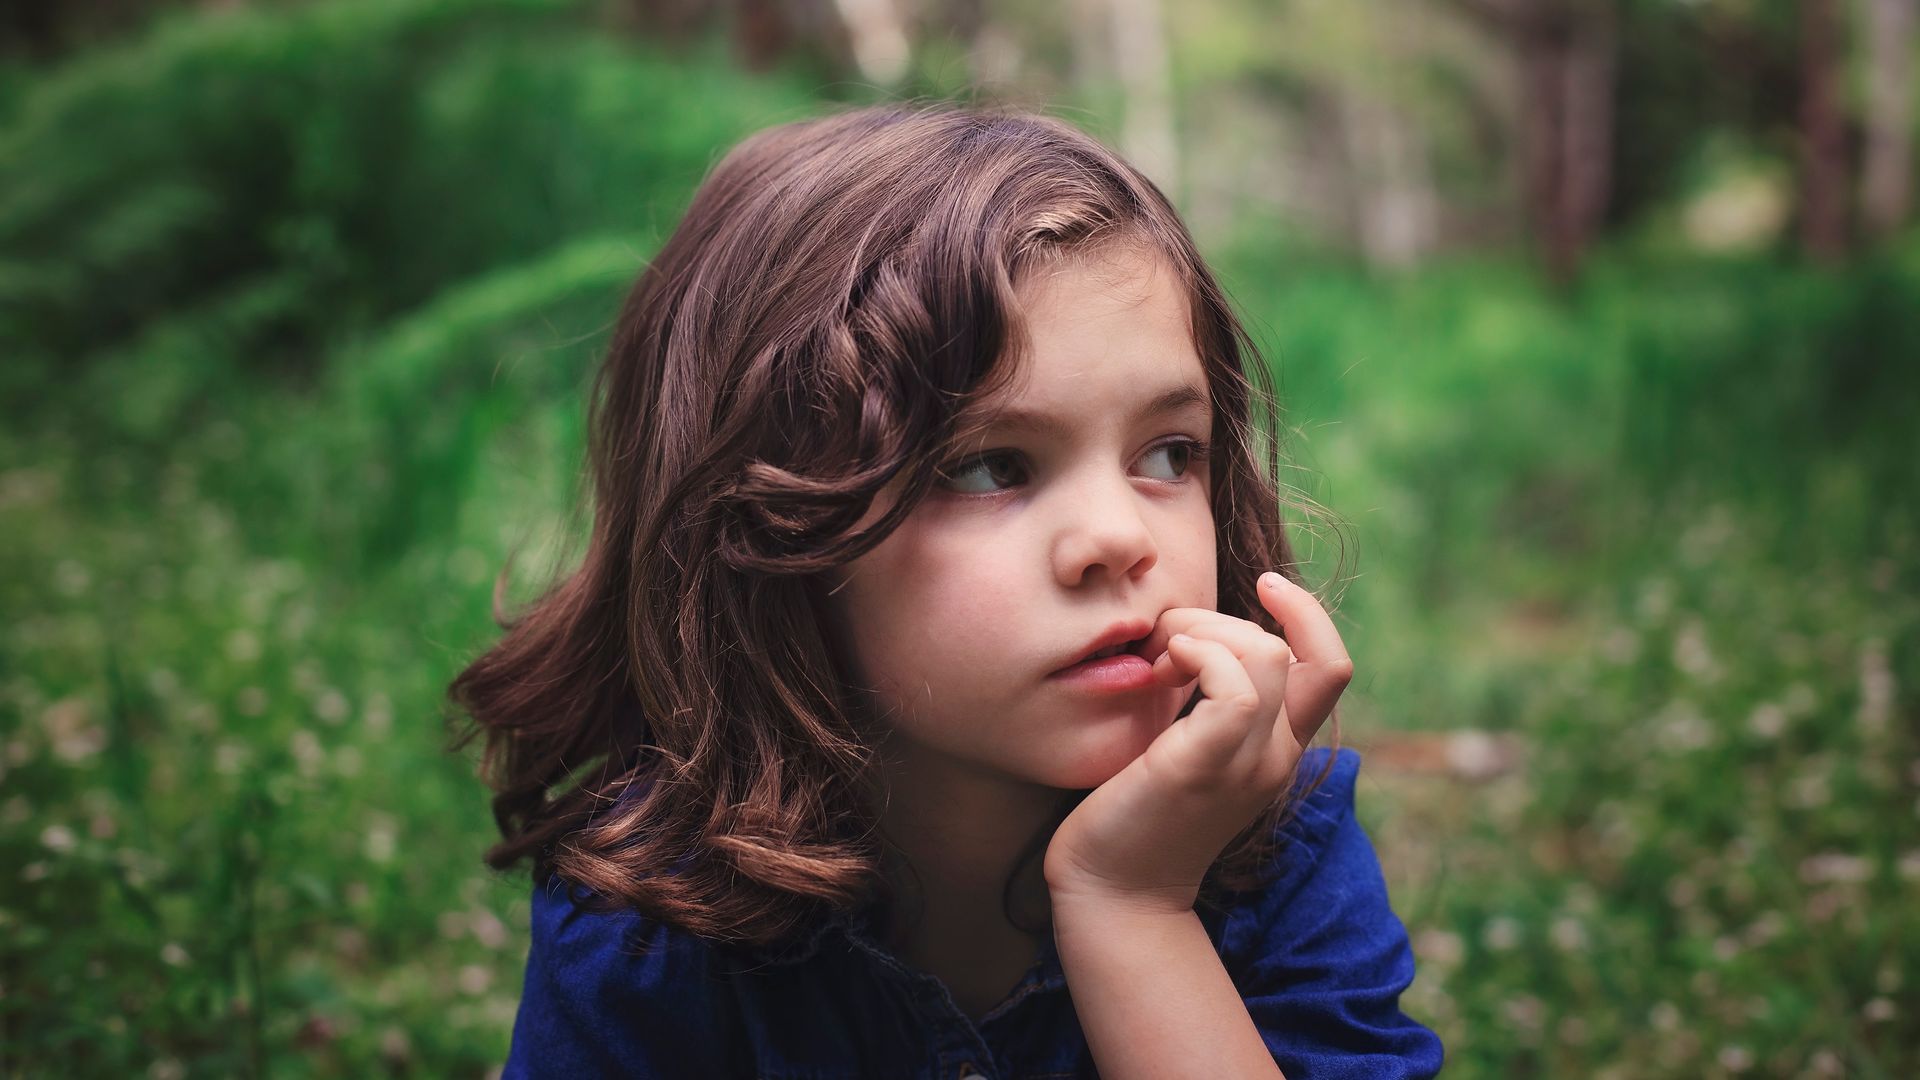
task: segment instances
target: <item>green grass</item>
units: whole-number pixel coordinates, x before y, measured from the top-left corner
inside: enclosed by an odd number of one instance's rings
[[[354,5],[172,24],[120,55],[86,58],[21,88],[0,131],[0,402],[0,605],[0,1071],[25,1075],[486,1075],[504,1059],[526,947],[526,886],[482,868],[491,820],[470,760],[446,753],[440,696],[449,678],[489,640],[492,577],[517,545],[524,579],[564,551],[581,446],[582,391],[625,287],[716,150],[738,134],[815,106],[795,80],[743,81],[718,61],[631,54],[579,27],[568,4]],[[1452,1076],[1911,1075],[1920,1070],[1917,885],[1920,880],[1920,514],[1916,514],[1920,237],[1839,271],[1609,249],[1565,298],[1497,257],[1378,279],[1330,261],[1244,247],[1213,253],[1268,346],[1287,396],[1293,486],[1332,512],[1298,532],[1321,581],[1341,573],[1336,615],[1361,672],[1341,711],[1350,745],[1397,731],[1497,730],[1523,741],[1525,768],[1482,785],[1363,772],[1362,805],[1422,962],[1407,1008],[1444,1034]],[[127,138],[63,135],[104,116]]]

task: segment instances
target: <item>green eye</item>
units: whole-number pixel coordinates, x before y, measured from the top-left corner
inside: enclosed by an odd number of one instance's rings
[[[1151,449],[1148,456],[1166,451],[1174,470],[1174,479],[1182,478],[1200,454],[1204,453],[1204,448],[1196,442],[1187,440],[1164,443]]]
[[[938,470],[940,486],[960,494],[985,495],[993,494],[1025,481],[1026,473],[1023,456],[1018,451],[1001,449],[990,451],[964,458]],[[1153,446],[1145,453],[1148,458],[1165,453],[1172,475],[1153,477],[1164,482],[1175,483],[1185,480],[1196,463],[1206,459],[1210,451],[1208,444],[1192,439],[1176,439]]]
[[[989,493],[999,488],[989,487],[984,491],[977,490],[959,482],[963,479],[975,479],[983,477],[990,485],[996,476],[1004,477],[1009,470],[1005,468],[995,470],[992,466],[997,463],[1007,463],[1018,456],[1012,451],[991,451],[961,461],[951,469],[943,469],[941,475],[945,486],[962,493],[973,494]]]

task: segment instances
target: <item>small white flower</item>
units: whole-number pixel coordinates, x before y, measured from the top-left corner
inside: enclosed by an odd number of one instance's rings
[[[309,777],[316,775],[326,755],[318,739],[310,730],[297,730],[292,736],[289,742],[289,749],[302,776]]]
[[[47,848],[57,854],[65,854],[71,852],[76,845],[76,837],[72,830],[65,825],[55,824],[44,829],[40,836],[41,843]]]
[[[251,750],[246,744],[235,741],[219,743],[214,752],[214,769],[224,775],[237,775],[245,769],[251,759]]]
[[[1419,932],[1414,943],[1417,955],[1423,960],[1444,967],[1456,966],[1464,957],[1464,945],[1459,935],[1447,930],[1431,928]]]
[[[1786,711],[1780,706],[1771,702],[1758,705],[1748,717],[1747,724],[1749,731],[1757,737],[1768,740],[1775,739],[1785,731],[1788,721]]]
[[[88,590],[92,579],[89,571],[84,565],[69,559],[56,564],[53,579],[56,590],[66,597],[76,597],[82,595]]]
[[[1873,875],[1873,863],[1865,857],[1839,852],[1827,852],[1814,855],[1802,861],[1799,866],[1799,875],[1802,881],[1809,884],[1842,883],[1856,884],[1870,880]]]
[[[1697,619],[1687,623],[1676,636],[1673,647],[1673,662],[1678,669],[1704,682],[1714,681],[1719,673],[1719,667],[1707,640],[1704,626]]]
[[[1605,659],[1617,665],[1624,665],[1633,661],[1638,654],[1640,643],[1639,636],[1630,628],[1623,626],[1616,626],[1601,639],[1600,652]]]
[[[393,859],[397,846],[397,836],[393,822],[380,816],[370,824],[365,839],[365,849],[367,858],[376,863],[384,863]]]
[[[385,693],[376,692],[369,697],[364,707],[363,722],[367,731],[377,737],[384,737],[391,729],[393,717],[393,707],[391,701]]]
[[[382,1030],[379,1039],[380,1052],[387,1058],[401,1060],[409,1058],[412,1050],[410,1041],[405,1031],[397,1027],[390,1026]]]
[[[319,694],[314,703],[315,714],[322,720],[330,724],[337,724],[344,720],[350,711],[347,697],[336,688],[328,687]]]
[[[238,663],[250,663],[260,658],[262,650],[259,639],[252,631],[245,629],[236,629],[228,635],[225,645],[228,657]]]
[[[1544,1022],[1545,1007],[1539,998],[1529,994],[1522,994],[1503,1003],[1502,1012],[1509,1022],[1526,1031],[1538,1031]]]
[[[477,964],[469,964],[460,968],[457,977],[457,983],[461,991],[469,996],[479,996],[485,993],[492,983],[492,973],[487,967]]]
[[[1491,950],[1498,952],[1508,951],[1517,946],[1521,938],[1522,927],[1517,920],[1509,916],[1501,915],[1489,919],[1482,931],[1482,940],[1484,945]]]
[[[41,715],[41,723],[48,736],[54,755],[68,764],[81,764],[103,751],[109,741],[105,729],[94,722],[91,708],[85,698],[69,697],[51,704]]]
[[[1876,973],[1875,984],[1877,990],[1883,994],[1893,994],[1900,990],[1903,984],[1903,976],[1901,967],[1892,961],[1884,960]]]
[[[1787,932],[1790,928],[1789,922],[1778,910],[1769,910],[1760,915],[1743,931],[1742,938],[1748,946],[1759,946],[1777,939]]]
[[[1856,723],[1868,734],[1878,734],[1885,731],[1891,718],[1896,690],[1895,680],[1888,662],[1885,641],[1875,638],[1865,643],[1859,660],[1859,699],[1856,714]]]
[[[178,690],[181,684],[178,675],[171,670],[163,667],[153,669],[148,673],[147,680],[149,690],[156,696],[162,698],[171,698]]]
[[[469,913],[468,925],[476,940],[484,947],[495,950],[502,948],[509,942],[510,935],[506,925],[489,910],[477,908]]]
[[[266,712],[269,702],[268,694],[263,688],[256,686],[247,686],[238,691],[235,698],[235,708],[241,715],[249,717],[260,717]]]
[[[1656,623],[1661,622],[1671,609],[1673,601],[1673,590],[1671,582],[1664,579],[1654,579],[1643,583],[1636,605],[1636,611],[1644,623]]]
[[[1832,799],[1830,776],[1827,770],[1830,766],[1823,762],[1809,761],[1804,772],[1790,780],[1785,800],[1789,805],[1802,809],[1815,809],[1826,806]]]
[[[1655,716],[1658,723],[1656,738],[1663,747],[1677,751],[1691,751],[1709,746],[1713,740],[1713,728],[1693,703],[1677,699]]]
[[[1555,919],[1550,929],[1550,935],[1555,945],[1564,952],[1584,952],[1588,945],[1588,938],[1584,924],[1578,919],[1568,916],[1562,916]]]
[[[1818,697],[1811,685],[1803,681],[1798,681],[1788,686],[1781,699],[1781,706],[1794,718],[1810,716],[1818,707]]]

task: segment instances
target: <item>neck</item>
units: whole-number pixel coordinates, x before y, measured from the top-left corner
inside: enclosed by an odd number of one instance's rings
[[[1058,789],[1019,782],[901,748],[886,747],[877,778],[881,830],[892,849],[887,874],[898,901],[887,922],[890,944],[906,953],[923,955],[938,947],[993,946],[1033,937],[1008,920],[1003,897],[1009,878],[1019,871],[1012,890],[1012,909],[1026,921],[1045,916],[1047,900],[1042,868],[1045,840],[1037,837],[1056,822],[1068,794]]]

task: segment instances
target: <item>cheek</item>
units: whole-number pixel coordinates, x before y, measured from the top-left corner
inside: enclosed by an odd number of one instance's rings
[[[876,654],[891,658],[890,665],[899,675],[938,685],[967,681],[993,671],[1019,640],[1015,623],[1019,610],[1015,594],[1008,592],[1006,579],[949,570],[888,592],[888,617],[876,622],[868,638]]]
[[[1177,556],[1172,550],[1165,554],[1179,561],[1168,564],[1180,583],[1180,590],[1187,604],[1217,610],[1218,590],[1216,539],[1213,517],[1203,505],[1184,526],[1184,542],[1177,549]]]
[[[914,685],[951,681],[957,672],[978,671],[1011,641],[1010,622],[1018,611],[1018,590],[988,557],[931,545],[903,528],[856,564],[854,575],[836,599],[871,686],[886,681]]]

